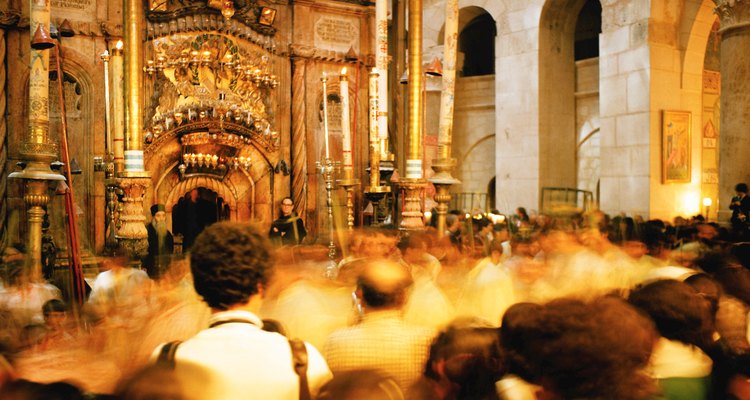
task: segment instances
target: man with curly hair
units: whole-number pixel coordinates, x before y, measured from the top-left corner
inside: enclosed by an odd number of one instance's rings
[[[293,365],[293,357],[289,342],[281,334],[264,331],[261,319],[257,316],[272,269],[272,249],[266,234],[254,225],[223,222],[207,227],[196,239],[190,255],[191,267],[196,291],[212,310],[209,327],[190,339],[179,344],[173,354],[174,369],[190,399],[234,399],[247,398],[270,399],[299,399],[300,384]],[[313,395],[332,375],[324,359],[314,347],[305,343],[308,357],[306,378]],[[161,347],[154,352],[154,357],[162,353]]]

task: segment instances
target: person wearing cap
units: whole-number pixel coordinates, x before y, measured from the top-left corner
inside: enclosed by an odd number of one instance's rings
[[[156,204],[151,207],[152,221],[147,225],[148,239],[148,253],[143,262],[143,266],[150,277],[155,278],[159,276],[169,264],[169,257],[173,252],[174,248],[173,235],[167,228],[165,206],[162,204]]]

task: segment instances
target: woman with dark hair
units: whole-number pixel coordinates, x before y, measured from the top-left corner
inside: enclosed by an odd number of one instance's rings
[[[629,302],[647,314],[654,322],[661,337],[654,348],[650,369],[652,376],[659,381],[665,399],[670,400],[686,399],[695,400],[709,399],[710,379],[713,363],[703,349],[709,349],[711,345],[711,332],[707,327],[711,325],[706,322],[710,317],[708,304],[695,290],[686,283],[674,280],[660,280],[632,291]]]
[[[422,381],[418,383],[410,398],[425,399],[457,400],[461,399],[494,400],[500,399],[494,386],[504,373],[498,330],[488,323],[480,319],[457,319],[436,337],[431,346]]]
[[[569,298],[558,299],[544,305],[538,310],[535,318],[526,321],[524,345],[519,354],[528,369],[528,376],[542,388],[537,393],[537,399],[578,399],[641,400],[650,399],[657,391],[655,383],[644,371],[648,363],[656,336],[653,323],[624,301],[613,297],[600,297],[588,303],[581,300]]]

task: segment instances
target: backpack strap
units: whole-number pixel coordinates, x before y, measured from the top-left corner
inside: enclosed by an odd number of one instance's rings
[[[293,366],[295,372],[299,377],[299,385],[300,389],[299,396],[299,400],[310,400],[311,396],[307,376],[308,356],[306,347],[304,342],[298,339],[288,339],[292,354]]]
[[[175,369],[175,357],[178,346],[181,344],[181,341],[174,341],[167,343],[162,347],[156,362],[157,365],[162,366],[169,369]]]

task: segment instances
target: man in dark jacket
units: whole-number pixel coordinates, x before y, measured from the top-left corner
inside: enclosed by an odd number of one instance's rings
[[[276,245],[293,245],[300,244],[307,234],[303,220],[293,212],[294,203],[290,197],[285,197],[281,202],[281,216],[274,221],[269,232],[269,237]]]

